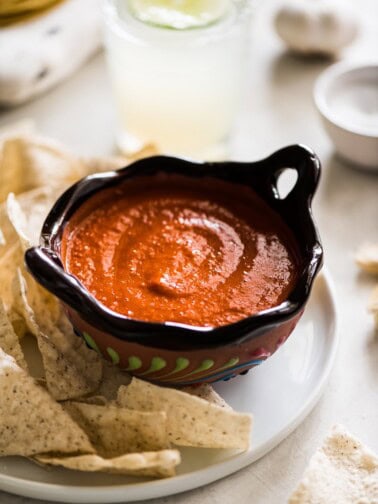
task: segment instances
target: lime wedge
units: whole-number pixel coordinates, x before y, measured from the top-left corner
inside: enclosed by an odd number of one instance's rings
[[[154,25],[159,26],[177,29],[187,29],[205,26],[214,23],[226,15],[230,7],[231,0],[128,0],[129,8],[134,17],[143,22]]]

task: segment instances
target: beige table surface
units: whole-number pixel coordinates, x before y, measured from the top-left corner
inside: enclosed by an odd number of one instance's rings
[[[312,89],[315,78],[330,62],[298,59],[285,52],[271,26],[271,15],[277,3],[271,0],[262,3],[256,15],[252,44],[249,91],[233,141],[233,158],[245,160],[257,159],[286,144],[302,142],[309,145],[318,153],[323,165],[323,177],[313,206],[325,249],[326,264],[335,283],[339,316],[340,346],[328,386],[321,400],[300,427],[275,449],[260,460],[235,474],[202,488],[179,495],[148,501],[152,504],[229,504],[284,504],[300,477],[311,455],[334,423],[341,423],[378,452],[378,338],[374,339],[373,321],[366,311],[367,300],[376,280],[358,271],[354,263],[353,255],[358,245],[365,240],[378,241],[378,175],[356,170],[346,165],[334,155],[332,146],[322,129],[312,102]],[[41,132],[61,140],[74,151],[87,155],[107,154],[113,150],[114,117],[103,56],[99,55],[72,78],[41,98],[21,107],[0,114],[0,127],[19,119],[27,117],[33,118]],[[360,0],[356,3],[362,26],[360,37],[342,56],[359,60],[378,58],[378,2],[374,0]],[[5,504],[22,504],[32,500],[0,492],[0,503]]]

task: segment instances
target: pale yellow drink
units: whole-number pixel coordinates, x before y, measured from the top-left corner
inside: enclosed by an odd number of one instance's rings
[[[161,152],[202,158],[218,158],[225,156],[225,141],[229,135],[237,113],[244,85],[249,28],[249,12],[244,2],[226,0],[218,17],[207,25],[188,28],[170,28],[139,21],[132,12],[128,0],[107,0],[105,8],[106,20],[105,40],[111,79],[114,92],[119,122],[118,143],[122,150],[130,152],[149,142],[156,144]],[[178,23],[185,22],[185,17],[178,17]]]

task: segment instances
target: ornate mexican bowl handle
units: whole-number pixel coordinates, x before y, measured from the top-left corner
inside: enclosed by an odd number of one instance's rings
[[[82,313],[88,311],[88,301],[84,302],[85,295],[81,294],[83,289],[79,282],[73,277],[64,271],[57,257],[50,251],[42,247],[32,247],[26,251],[25,256],[26,265],[33,276],[40,284],[66,304]]]
[[[304,211],[310,208],[311,201],[317,187],[320,175],[320,161],[313,151],[302,145],[293,145],[284,148],[276,152],[264,161],[271,175],[267,181],[270,186],[269,191],[274,200],[281,200],[280,204],[293,211],[302,209]],[[295,169],[297,173],[297,179],[294,186],[285,198],[281,197],[277,188],[277,183],[280,176],[286,169]]]
[[[302,145],[293,145],[284,148],[274,153],[259,164],[257,184],[260,192],[289,224],[296,236],[301,238],[300,243],[303,256],[309,263],[306,286],[307,292],[309,292],[316,272],[321,267],[323,254],[320,240],[312,217],[311,202],[319,181],[321,168],[320,161],[313,151]],[[280,176],[286,169],[295,169],[297,173],[297,179],[292,189],[285,197],[281,197],[277,187],[277,183]]]

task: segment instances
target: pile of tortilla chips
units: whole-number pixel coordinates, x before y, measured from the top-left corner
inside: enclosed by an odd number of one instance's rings
[[[23,258],[26,248],[37,243],[42,223],[55,200],[67,187],[80,178],[93,172],[121,167],[131,161],[124,158],[82,160],[70,155],[56,143],[37,136],[28,127],[0,135],[0,456],[21,455],[42,464],[63,466],[70,469],[156,477],[173,476],[180,461],[179,446],[248,449],[252,424],[251,416],[234,412],[209,385],[178,390],[156,386],[130,376],[105,362],[74,333],[57,300],[37,283],[25,269]],[[33,364],[37,355],[42,364],[39,370]],[[140,155],[154,153],[150,147]]]

